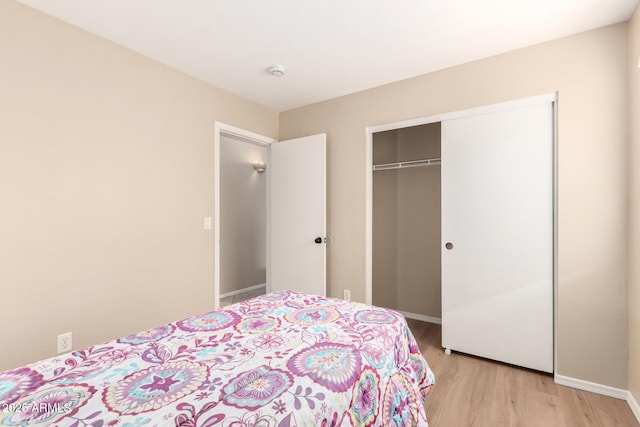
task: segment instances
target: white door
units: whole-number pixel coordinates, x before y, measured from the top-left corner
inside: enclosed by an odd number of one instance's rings
[[[444,121],[442,127],[442,347],[547,372],[553,372],[553,118],[552,103],[516,107],[509,110]]]
[[[325,296],[326,292],[326,247],[325,243],[326,223],[326,134],[321,134],[273,143],[270,150],[270,220],[271,224],[270,239],[270,291],[292,290]]]

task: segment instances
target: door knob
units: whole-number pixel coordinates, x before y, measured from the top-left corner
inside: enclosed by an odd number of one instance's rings
[[[318,238],[315,238],[314,242],[317,244],[321,244],[323,239],[320,237],[316,237]]]
[[[445,245],[445,248],[448,250],[454,249],[452,248],[454,247],[453,243],[449,242],[448,241]]]

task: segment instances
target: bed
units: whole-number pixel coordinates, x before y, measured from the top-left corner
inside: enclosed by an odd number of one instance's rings
[[[0,426],[48,425],[78,427],[122,426],[127,427],[181,426],[278,427],[301,426],[428,426],[423,404],[434,382],[433,374],[420,352],[403,316],[393,311],[353,302],[287,291],[268,294],[237,304],[16,369],[0,373]]]

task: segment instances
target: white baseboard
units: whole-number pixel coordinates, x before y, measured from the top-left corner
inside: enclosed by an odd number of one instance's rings
[[[633,395],[630,391],[627,391],[627,393],[626,400],[629,406],[637,420],[640,422],[640,407],[638,403]]]
[[[554,383],[567,386],[574,388],[599,394],[623,400],[625,400],[630,408],[636,419],[640,422],[640,407],[633,394],[629,391],[612,387],[568,377],[555,374],[554,379]]]
[[[595,393],[619,399],[628,401],[628,397],[630,393],[626,390],[616,388],[595,383],[555,374],[554,377],[554,382],[557,384]]]
[[[432,317],[419,314],[412,313],[399,310],[394,310],[401,314],[406,318],[410,318],[410,319],[422,321],[430,323],[438,324],[442,324],[442,322],[440,318]]]
[[[262,283],[264,284],[261,284],[249,287],[220,294],[220,299],[228,297],[247,292],[257,290],[262,288],[266,288],[266,283]]]

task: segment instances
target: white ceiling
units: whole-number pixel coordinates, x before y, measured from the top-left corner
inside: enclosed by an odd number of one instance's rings
[[[18,0],[26,4],[233,93],[253,100],[277,111],[283,111],[504,52],[629,19],[639,0],[208,0]],[[274,64],[285,65],[288,74],[281,78],[272,77],[266,70]]]

